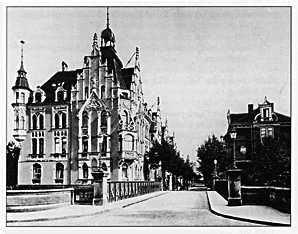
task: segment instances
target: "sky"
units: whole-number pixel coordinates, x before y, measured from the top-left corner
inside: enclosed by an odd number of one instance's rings
[[[196,160],[196,149],[212,134],[218,137],[225,134],[227,129],[227,112],[229,108],[232,113],[247,113],[247,105],[251,103],[256,109],[258,104],[264,102],[265,95],[269,101],[274,103],[275,111],[290,116],[291,112],[290,41],[290,8],[286,7],[110,7],[110,27],[116,36],[116,48],[119,57],[125,65],[135,51],[135,47],[139,47],[140,53],[141,76],[143,84],[144,97],[149,107],[156,103],[157,96],[160,96],[162,121],[167,119],[170,135],[174,132],[177,148],[185,158],[188,154],[191,160]],[[84,56],[91,54],[94,33],[100,34],[106,27],[106,7],[7,7],[6,40],[6,55],[7,127],[7,141],[12,140],[13,118],[13,110],[10,104],[13,100],[13,93],[11,88],[15,82],[20,64],[21,39],[25,41],[24,50],[24,64],[30,88],[34,90],[45,82],[61,68],[61,61],[67,62],[69,70],[82,68]]]

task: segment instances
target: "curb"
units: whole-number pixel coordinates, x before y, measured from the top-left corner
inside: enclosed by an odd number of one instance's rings
[[[216,215],[221,216],[225,218],[233,219],[235,220],[249,222],[253,223],[266,225],[273,226],[285,226],[290,227],[291,225],[292,224],[279,223],[267,221],[257,220],[255,220],[247,218],[239,217],[225,214],[221,213],[218,212],[213,209],[210,202],[209,196],[207,190],[206,192],[209,208],[211,212],[212,213]]]
[[[111,211],[117,209],[121,208],[125,208],[132,205],[151,199],[157,197],[167,194],[168,192],[163,191],[164,193],[159,194],[149,197],[141,199],[139,196],[140,200],[132,201],[126,204],[108,203],[112,205],[109,206],[111,207],[103,206],[101,210],[94,212],[85,214],[71,215],[59,217],[39,218],[34,219],[16,220],[6,220],[7,223],[28,222],[39,222],[44,221],[57,220],[70,219],[84,217],[94,216],[102,213]],[[122,200],[118,202],[125,201],[126,200]],[[134,197],[137,198],[139,197]]]

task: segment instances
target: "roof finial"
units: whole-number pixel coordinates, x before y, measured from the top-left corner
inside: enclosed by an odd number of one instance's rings
[[[21,65],[20,70],[24,71],[23,62],[23,44],[24,44],[26,43],[22,40],[19,42],[22,44],[21,49]]]
[[[109,7],[107,7],[107,28],[109,28]]]
[[[267,97],[265,96],[264,102],[267,102]]]

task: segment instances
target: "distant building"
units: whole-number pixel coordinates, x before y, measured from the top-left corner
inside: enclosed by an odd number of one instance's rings
[[[232,114],[229,109],[227,115],[228,123],[228,127],[226,135],[224,137],[225,141],[231,146],[231,141],[229,133],[230,130],[233,126],[237,132],[237,136],[235,142],[235,146],[236,158],[237,166],[249,161],[252,157],[253,153],[257,143],[262,142],[262,139],[269,136],[281,141],[283,141],[290,144],[291,138],[291,118],[275,111],[274,107],[274,103],[269,102],[265,96],[264,102],[258,105],[256,109],[253,108],[253,104],[248,104],[248,113],[238,113]]]
[[[139,51],[137,47],[134,56],[134,64],[130,67],[124,67],[116,52],[115,45],[115,36],[109,26],[109,19],[107,19],[107,27],[101,33],[101,46],[98,47],[97,34],[94,34],[92,49],[91,53],[84,57],[82,68],[69,71],[66,63],[62,61],[62,70],[55,74],[42,85],[33,90],[30,89],[23,63],[23,44],[21,64],[13,91],[15,96],[12,105],[14,109],[14,119],[15,123],[14,136],[16,140],[22,143],[22,147],[19,161],[18,184],[62,184],[91,183],[93,176],[90,174],[100,168],[109,173],[109,180],[147,180],[148,174],[144,172],[144,157],[149,151],[151,139],[158,139],[161,129],[159,122],[160,107],[157,113],[151,113],[144,101],[141,76],[140,74]]]

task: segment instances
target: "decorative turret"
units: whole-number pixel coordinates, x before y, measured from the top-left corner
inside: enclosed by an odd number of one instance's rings
[[[21,65],[19,70],[17,71],[18,75],[16,79],[15,86],[12,87],[14,98],[14,103],[13,101],[12,106],[14,109],[14,119],[15,125],[13,137],[19,142],[23,142],[26,136],[26,104],[28,100],[31,90],[28,83],[26,76],[27,73],[24,68],[23,61],[23,46],[25,42],[24,41],[20,41],[22,45],[21,48]]]
[[[112,31],[109,26],[109,8],[107,8],[107,25],[106,29],[103,30],[101,34],[101,47],[106,46],[110,46],[115,47],[115,42],[116,42],[114,33]]]
[[[97,35],[95,32],[93,39],[93,43],[92,47],[93,49],[91,53],[91,55],[96,56],[100,55],[99,54],[98,44]]]

